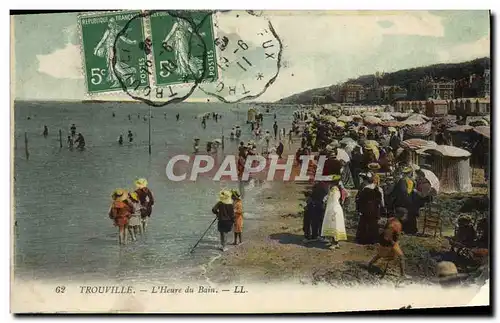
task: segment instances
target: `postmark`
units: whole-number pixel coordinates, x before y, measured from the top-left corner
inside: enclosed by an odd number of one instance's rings
[[[78,22],[81,34],[83,65],[87,94],[94,94],[122,90],[121,79],[130,85],[138,83],[140,88],[149,87],[150,79],[141,71],[147,60],[147,55],[138,45],[144,38],[144,27],[142,19],[130,20],[141,13],[138,11],[118,11],[87,14],[79,15]],[[120,44],[121,51],[113,51],[116,43]],[[123,29],[126,24],[126,30]]]
[[[234,103],[256,98],[263,94],[276,80],[279,74],[283,49],[283,44],[270,20],[260,12],[250,11],[228,11],[224,12],[217,12],[217,23],[215,27],[216,34],[215,43],[217,47],[218,65],[221,77],[214,83],[200,84],[199,88],[206,94],[226,103]],[[239,26],[246,26],[240,29]]]
[[[138,82],[130,83],[127,79],[128,75],[119,75],[118,80],[123,91],[132,98],[153,106],[163,106],[168,104],[182,102],[192,94],[200,82],[205,81],[215,80],[217,73],[210,73],[208,66],[215,64],[215,58],[208,56],[209,47],[206,42],[212,43],[213,36],[211,28],[211,13],[199,11],[168,11],[161,10],[143,12],[133,17],[117,35],[113,52],[123,51],[122,44],[118,41],[122,34],[126,34],[129,27],[136,20],[144,20],[146,28],[146,37],[140,42],[139,47],[146,55],[145,65],[141,67],[141,72],[147,74],[151,85],[141,88]],[[119,66],[118,54],[112,64],[115,69]]]

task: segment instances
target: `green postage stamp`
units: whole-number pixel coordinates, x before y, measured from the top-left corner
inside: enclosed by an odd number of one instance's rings
[[[149,78],[143,67],[147,61],[147,55],[140,45],[145,40],[143,18],[135,18],[142,12],[138,11],[128,11],[124,12],[111,12],[79,16],[78,20],[81,33],[82,50],[86,84],[88,94],[120,90],[122,87],[119,78],[129,87],[145,87],[149,85]],[[116,55],[115,60],[112,59]]]
[[[79,16],[78,22],[80,27],[83,65],[87,94],[93,94],[121,90],[125,87],[136,90],[140,88],[162,87],[186,83],[212,82],[218,78],[218,73],[214,37],[212,13],[198,11],[173,12],[161,11],[142,12],[138,11],[125,11],[97,13]]]
[[[150,16],[152,48],[152,53],[154,57],[155,74],[156,86],[163,86],[200,81],[205,82],[215,81],[218,76],[217,63],[215,49],[212,14],[201,11],[188,11],[180,13],[170,13],[165,11],[153,12]]]

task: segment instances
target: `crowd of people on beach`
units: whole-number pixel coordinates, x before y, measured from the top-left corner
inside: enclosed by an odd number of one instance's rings
[[[401,276],[406,277],[404,254],[398,243],[401,234],[412,235],[418,234],[417,221],[421,208],[433,202],[439,190],[439,179],[426,164],[416,165],[409,163],[406,152],[399,148],[404,134],[391,126],[385,134],[380,127],[370,127],[357,120],[338,123],[333,127],[317,115],[311,114],[307,111],[295,111],[292,129],[296,135],[302,134],[301,145],[296,154],[296,163],[299,167],[303,161],[299,156],[312,155],[314,159],[308,168],[311,173],[315,173],[321,155],[326,157],[322,174],[329,177],[329,181],[314,181],[306,202],[303,219],[304,243],[319,241],[327,243],[331,250],[339,249],[339,241],[347,241],[344,213],[349,197],[349,189],[358,191],[355,196],[355,210],[358,221],[355,239],[356,243],[366,245],[378,244],[377,254],[368,262],[369,268],[381,258],[399,260]],[[489,236],[484,228],[486,219],[482,219],[483,225],[469,242],[484,252]],[[450,144],[449,137],[442,127],[438,127],[434,134],[437,140]],[[298,124],[302,124],[302,132],[298,128]]]

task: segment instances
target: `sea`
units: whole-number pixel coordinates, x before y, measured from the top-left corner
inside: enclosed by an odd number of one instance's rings
[[[216,202],[218,192],[223,188],[238,188],[238,182],[216,182],[208,177],[199,177],[197,181],[172,182],[167,178],[165,168],[169,159],[176,154],[193,155],[193,137],[200,137],[200,150],[205,151],[205,142],[225,136],[224,152],[219,149],[219,155],[236,153],[239,141],[228,140],[232,126],[239,125],[242,129],[242,141],[255,140],[246,121],[249,104],[187,103],[150,108],[147,104],[128,103],[39,102],[16,102],[14,108],[14,203],[14,220],[18,222],[14,230],[14,274],[16,278],[47,281],[100,281],[157,282],[202,279],[205,265],[220,255],[216,225],[212,226],[193,253],[189,252],[214,219],[211,209]],[[108,216],[112,193],[116,188],[134,189],[134,179],[145,177],[155,197],[155,205],[146,235],[124,246],[118,246],[118,231]],[[259,197],[262,187],[258,185],[247,185],[244,194],[245,230],[249,231],[266,218],[260,210],[264,204]],[[272,110],[264,115],[264,128],[271,131],[275,113],[280,127],[290,128],[293,108],[287,107]],[[86,142],[85,150],[69,149],[67,142],[71,124],[75,124],[77,133],[82,133]],[[223,117],[217,122],[210,118],[204,130],[199,116],[207,112],[215,112]],[[127,134],[129,130],[134,134],[134,142],[128,143]],[[42,135],[45,124],[50,132],[46,138]],[[124,137],[124,145],[117,144],[121,133]],[[151,127],[151,154],[149,154],[149,131]],[[178,112],[181,117],[178,122],[175,117]],[[62,138],[61,148],[59,130]]]

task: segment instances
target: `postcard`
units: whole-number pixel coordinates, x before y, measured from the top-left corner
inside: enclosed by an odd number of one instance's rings
[[[341,11],[159,10],[146,9],[45,13],[11,13],[12,180],[11,215],[11,313],[316,313],[410,309],[453,307],[478,305],[489,306],[490,235],[490,104],[490,11]]]

